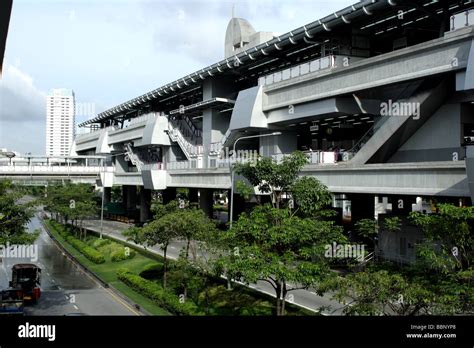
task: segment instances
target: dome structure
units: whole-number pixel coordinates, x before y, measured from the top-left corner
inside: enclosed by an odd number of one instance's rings
[[[246,20],[241,18],[232,18],[229,23],[227,27],[225,38],[225,56],[226,58],[235,54],[241,51],[244,46],[248,45],[251,41],[252,36],[255,36],[256,32],[252,25]]]

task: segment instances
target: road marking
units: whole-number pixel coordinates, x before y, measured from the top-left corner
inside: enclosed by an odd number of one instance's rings
[[[121,304],[131,312],[138,316],[142,314],[112,292],[110,289],[104,288],[104,290],[118,302]],[[101,285],[98,280],[93,277],[89,273],[79,268],[78,263],[74,259],[66,258],[71,261],[75,267],[80,269],[82,273],[89,277],[92,281],[100,286],[102,286]],[[60,247],[53,240],[53,245],[55,245],[55,247],[61,251],[62,251]],[[54,282],[54,279],[51,280]]]
[[[73,305],[76,310],[79,310],[78,306],[74,304],[75,305]]]

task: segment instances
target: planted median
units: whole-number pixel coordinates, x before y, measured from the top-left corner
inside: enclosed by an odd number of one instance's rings
[[[155,258],[147,257],[127,248],[122,244],[106,239],[100,239],[94,236],[89,236],[83,241],[76,239],[73,234],[70,228],[51,220],[46,220],[43,222],[53,236],[77,261],[91,271],[106,283],[112,286],[152,315],[170,315],[168,311],[159,306],[152,300],[135,291],[130,287],[121,282],[116,274],[118,270],[125,267],[131,271],[138,273],[148,265],[157,262],[160,258]],[[94,259],[103,261],[96,263],[89,258],[84,254],[84,245],[93,250],[93,254],[98,253],[102,256]],[[119,260],[113,256],[122,253],[127,258]]]

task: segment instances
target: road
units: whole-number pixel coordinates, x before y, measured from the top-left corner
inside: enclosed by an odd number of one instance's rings
[[[37,305],[28,305],[25,309],[25,314],[34,316],[43,315],[138,315],[135,309],[108,289],[104,288],[88,275],[84,273],[71,261],[66,257],[44,230],[36,215],[27,226],[30,231],[40,229],[41,233],[35,244],[38,245],[38,260],[34,262],[30,259],[20,258],[4,258],[0,264],[0,288],[6,288],[11,277],[11,269],[14,264],[20,263],[36,263],[42,269],[41,284],[42,295]]]
[[[327,294],[320,296],[313,291],[301,289],[289,292],[293,296],[288,298],[288,302],[292,302],[297,305],[312,311],[319,312],[324,315],[342,315],[344,306],[340,303],[331,299],[331,295]],[[103,234],[122,241],[126,241],[126,237],[122,236],[123,231],[132,226],[122,222],[103,220]],[[174,241],[168,246],[167,255],[170,259],[177,259],[181,250],[185,246],[185,242],[181,241]],[[250,284],[249,287],[272,296],[276,296],[274,290],[268,282],[260,281],[255,284]],[[92,231],[100,233],[100,220],[88,220],[83,222],[85,227]],[[159,246],[146,249],[160,255],[164,255]]]

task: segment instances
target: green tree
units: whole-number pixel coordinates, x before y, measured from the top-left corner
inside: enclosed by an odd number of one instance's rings
[[[276,297],[276,315],[285,315],[285,302],[288,292],[298,289],[305,289],[316,284],[330,275],[329,260],[324,257],[324,249],[327,244],[345,241],[341,228],[334,225],[332,221],[322,221],[296,216],[287,208],[278,209],[268,205],[258,206],[249,214],[242,214],[231,230],[223,236],[231,252],[221,256],[218,261],[225,270],[234,278],[249,284],[260,280],[268,282],[274,289]],[[288,283],[297,284],[293,289],[289,287]]]
[[[308,163],[308,159],[304,153],[297,151],[290,156],[286,156],[282,159],[281,163],[277,163],[270,158],[266,157],[259,158],[256,163],[236,163],[234,169],[236,173],[245,177],[253,187],[258,187],[259,191],[270,195],[272,200],[272,204],[275,208],[279,208],[282,202],[282,196],[284,192],[290,191],[291,186],[295,183],[303,166]]]
[[[141,228],[133,228],[124,233],[129,239],[139,244],[152,247],[158,244],[163,251],[164,257],[164,269],[163,284],[166,288],[168,263],[167,253],[169,244],[174,240],[180,238],[184,239],[186,242],[184,249],[184,258],[188,260],[191,243],[194,239],[208,238],[206,236],[215,232],[215,225],[206,217],[202,211],[196,209],[178,208],[177,203],[173,201],[165,205],[155,201],[152,206],[152,210],[154,214],[154,220]]]
[[[373,246],[375,246],[375,239],[378,234],[378,225],[376,220],[370,219],[361,219],[355,223],[355,228],[357,233],[360,237],[365,238],[371,241]]]
[[[179,227],[175,223],[175,218],[174,213],[170,213],[162,216],[156,220],[154,220],[142,228],[142,232],[147,245],[150,246],[154,246],[158,244],[163,251],[164,262],[163,273],[163,287],[166,288],[167,284],[167,280],[168,262],[167,253],[168,247],[172,240],[179,236]]]
[[[192,298],[197,301],[200,291],[208,285],[208,280],[206,276],[202,274],[193,262],[186,257],[183,250],[180,255],[177,261],[173,264],[172,268],[172,272],[170,274],[170,281],[177,287],[176,291],[182,291],[182,296],[183,294],[185,301],[188,297]]]
[[[258,205],[248,214],[241,214],[238,220],[228,232],[224,234],[218,243],[221,248],[225,245],[229,251],[223,253],[216,259],[217,268],[224,270],[228,277],[250,283],[260,280],[268,282],[274,289],[276,297],[276,315],[284,315],[286,299],[288,292],[301,288],[305,289],[316,284],[331,275],[329,264],[330,260],[324,256],[325,245],[347,241],[340,226],[336,226],[330,219],[335,213],[327,208],[333,199],[328,189],[315,178],[305,177],[298,178],[300,171],[308,161],[306,156],[301,152],[296,152],[289,156],[285,156],[279,164],[269,158],[261,158],[255,163],[236,164],[235,169],[237,174],[244,176],[250,184],[271,197],[272,205]],[[292,289],[290,283],[296,285]],[[240,191],[251,192],[245,189]]]
[[[45,197],[40,200],[44,206],[44,210],[50,212],[52,216],[54,216],[56,220],[62,219],[65,224],[70,222],[72,226],[76,228],[75,231],[78,232],[81,238],[86,237],[86,231],[83,227],[83,222],[85,219],[96,215],[98,211],[97,197],[91,185],[83,184],[75,184],[69,183],[65,185],[56,185],[48,186]]]
[[[80,223],[79,227],[80,231],[80,235],[83,239],[87,237],[87,229],[83,227],[83,222],[85,219],[90,218],[96,215],[98,211],[97,204],[93,201],[80,201],[76,203],[76,206],[74,212],[74,216],[77,222],[78,219]]]
[[[36,238],[38,234],[28,234],[26,231],[26,226],[34,214],[31,205],[32,204],[19,204],[18,201],[21,197],[21,194],[9,180],[0,180],[0,244],[12,243],[13,244],[31,244]]]
[[[461,208],[450,204],[439,204],[437,214],[422,214],[418,212],[414,212],[410,214],[410,221],[422,229],[425,238],[423,244],[418,247],[418,258],[428,266],[433,269],[443,272],[450,272],[456,269],[468,269],[472,264],[473,258],[474,236],[472,225],[474,218],[474,207]]]
[[[424,240],[416,245],[417,259],[414,264],[398,267],[388,264],[378,264],[368,267],[364,271],[333,279],[324,285],[325,291],[333,290],[337,300],[349,302],[350,306],[345,308],[346,314],[369,315],[450,315],[474,313],[474,270],[472,263],[474,238],[472,228],[474,213],[474,207],[462,208],[447,204],[439,204],[437,214],[425,214],[414,212],[410,214],[410,219],[413,224],[420,227],[424,234]],[[389,231],[396,231],[401,229],[399,219],[392,218],[384,223],[384,228]]]
[[[434,301],[434,293],[427,289],[424,283],[419,281],[419,279],[410,279],[408,276],[394,270],[379,269],[375,267],[373,268],[366,268],[363,272],[351,273],[344,277],[336,277],[331,279],[318,290],[331,290],[335,291],[334,299],[345,305],[343,312],[348,315],[411,315],[428,314],[431,303]]]

